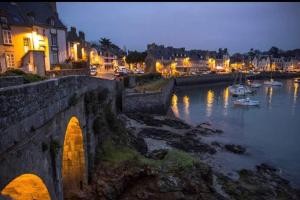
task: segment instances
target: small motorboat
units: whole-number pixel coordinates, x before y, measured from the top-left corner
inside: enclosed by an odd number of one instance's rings
[[[255,100],[251,100],[248,96],[247,98],[235,100],[234,103],[235,105],[248,106],[257,106],[259,105],[259,101]]]
[[[234,95],[244,95],[254,92],[248,87],[240,84],[236,84],[236,85],[229,86],[229,92]]]
[[[258,83],[250,83],[250,87],[254,88],[258,88],[261,87],[262,84]]]
[[[274,81],[273,79],[270,79],[270,81],[265,81],[264,84],[270,86],[282,86],[283,84],[282,83],[278,81]]]
[[[300,78],[296,78],[295,80],[294,78],[294,83],[300,83]]]

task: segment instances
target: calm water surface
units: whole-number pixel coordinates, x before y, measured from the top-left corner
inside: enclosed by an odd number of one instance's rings
[[[176,89],[172,98],[171,107],[174,115],[192,124],[198,124],[202,122],[210,122],[213,126],[224,130],[223,134],[219,136],[210,137],[209,140],[227,143],[241,144],[247,148],[248,155],[236,155],[226,152],[221,152],[214,155],[215,161],[224,168],[231,170],[236,170],[242,168],[246,168],[253,169],[255,165],[264,162],[280,168],[283,176],[291,181],[294,186],[300,186],[300,107],[299,84],[294,83],[292,79],[290,80],[280,80],[284,85],[281,87],[267,87],[263,85],[257,89],[257,93],[249,97],[260,101],[260,106],[247,108],[234,106],[232,101],[237,98],[231,96],[228,89],[228,84],[207,85],[187,87],[180,87]]]

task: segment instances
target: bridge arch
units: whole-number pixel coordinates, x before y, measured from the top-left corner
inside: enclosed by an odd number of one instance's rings
[[[63,149],[62,170],[62,176],[63,188],[64,198],[67,198],[71,196],[73,192],[80,191],[85,183],[86,185],[85,153],[83,133],[78,119],[74,116],[72,116],[68,123],[65,133]]]
[[[20,200],[33,200],[31,199],[40,200],[51,200],[51,198],[47,188],[42,179],[38,176],[34,174],[22,174],[11,181],[2,189],[0,194],[3,195],[8,196],[13,199]]]

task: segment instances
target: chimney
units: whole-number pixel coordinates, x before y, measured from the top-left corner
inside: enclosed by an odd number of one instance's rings
[[[79,32],[79,39],[83,41],[85,41],[85,36],[84,32],[80,31]]]
[[[51,8],[54,13],[57,13],[57,9],[56,2],[49,2]]]

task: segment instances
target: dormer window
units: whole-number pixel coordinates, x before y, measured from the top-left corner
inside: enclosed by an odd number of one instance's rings
[[[31,12],[26,15],[28,16],[32,23],[34,23],[35,19],[34,14],[35,13]]]
[[[7,18],[3,16],[1,16],[0,20],[1,18],[1,24],[3,25],[7,25],[8,23]]]

